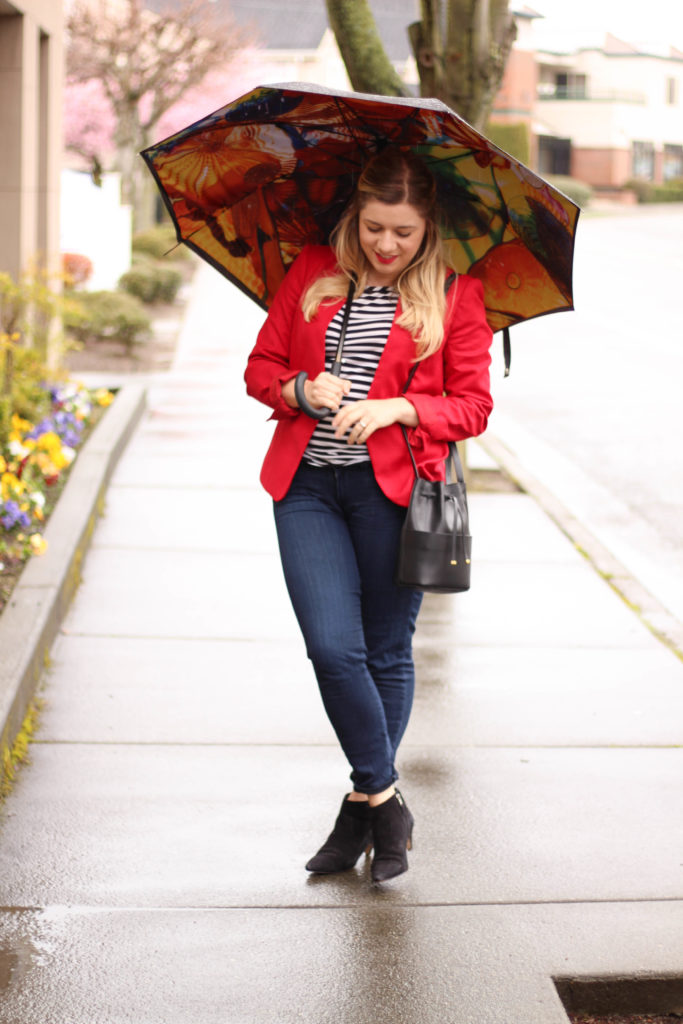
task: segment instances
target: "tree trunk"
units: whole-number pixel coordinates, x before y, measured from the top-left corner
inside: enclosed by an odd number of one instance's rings
[[[116,144],[116,169],[121,175],[121,203],[131,207],[134,232],[144,231],[154,223],[154,182],[139,154],[139,149],[145,148],[149,134],[140,123],[137,105],[122,104],[116,109],[117,125],[115,138]]]
[[[449,0],[446,38],[443,56],[445,69],[443,93],[440,98],[477,129],[483,130],[502,80],[507,59],[516,34],[514,20],[508,9],[508,0]],[[433,0],[423,0],[424,7]]]
[[[516,32],[514,20],[508,9],[508,0],[421,0],[421,20],[407,28],[418,69],[421,95],[440,99],[476,128],[483,130],[501,83],[506,63]],[[367,0],[327,0],[328,16],[354,90],[389,95],[406,95],[410,92],[401,82],[383,50]]]
[[[136,150],[133,172],[136,184],[135,189],[136,193],[134,210],[133,227],[135,232],[145,231],[155,225],[155,208],[158,189],[142,158]],[[143,129],[140,142],[140,148],[143,149],[150,145],[154,128],[152,124],[151,129]]]
[[[441,98],[445,87],[445,67],[443,59],[443,21],[442,0],[422,0],[421,7],[422,21],[411,24],[407,29],[420,76],[420,91],[422,96]]]
[[[408,95],[408,91],[396,72],[385,52],[377,31],[373,16],[367,0],[326,0],[329,20],[337,41],[353,89],[359,92],[398,96]]]

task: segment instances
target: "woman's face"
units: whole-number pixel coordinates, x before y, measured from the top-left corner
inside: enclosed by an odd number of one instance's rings
[[[424,238],[427,222],[412,205],[407,203],[389,204],[376,200],[369,200],[359,212],[359,239],[362,250],[370,266],[368,284],[383,286],[392,285],[400,274],[413,260],[417,254]]]

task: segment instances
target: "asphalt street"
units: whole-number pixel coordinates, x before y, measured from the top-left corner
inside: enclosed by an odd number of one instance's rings
[[[586,213],[579,221],[575,254],[575,311],[544,317],[512,329],[513,359],[511,377],[503,379],[500,346],[494,339],[494,391],[496,406],[489,429],[516,451],[526,468],[533,470],[678,619],[683,619],[683,477],[679,442],[683,434],[683,404],[680,393],[683,376],[683,306],[680,299],[683,274],[683,204],[628,208],[617,214]]]

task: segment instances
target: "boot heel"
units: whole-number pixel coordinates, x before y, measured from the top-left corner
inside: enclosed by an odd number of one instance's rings
[[[371,808],[372,828],[375,853],[371,873],[374,882],[386,881],[403,873],[408,870],[407,851],[412,849],[412,836],[414,820],[398,790],[390,799],[381,804]]]

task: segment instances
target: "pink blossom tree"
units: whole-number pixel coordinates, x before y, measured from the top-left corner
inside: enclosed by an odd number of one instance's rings
[[[67,53],[66,146],[82,155],[97,174],[98,167],[111,165],[121,173],[123,201],[132,205],[136,229],[147,227],[152,217],[152,181],[138,154],[158,136],[161,118],[212,72],[224,71],[245,40],[236,26],[220,9],[204,0],[176,0],[161,12],[150,11],[143,0],[73,0],[67,12]]]

